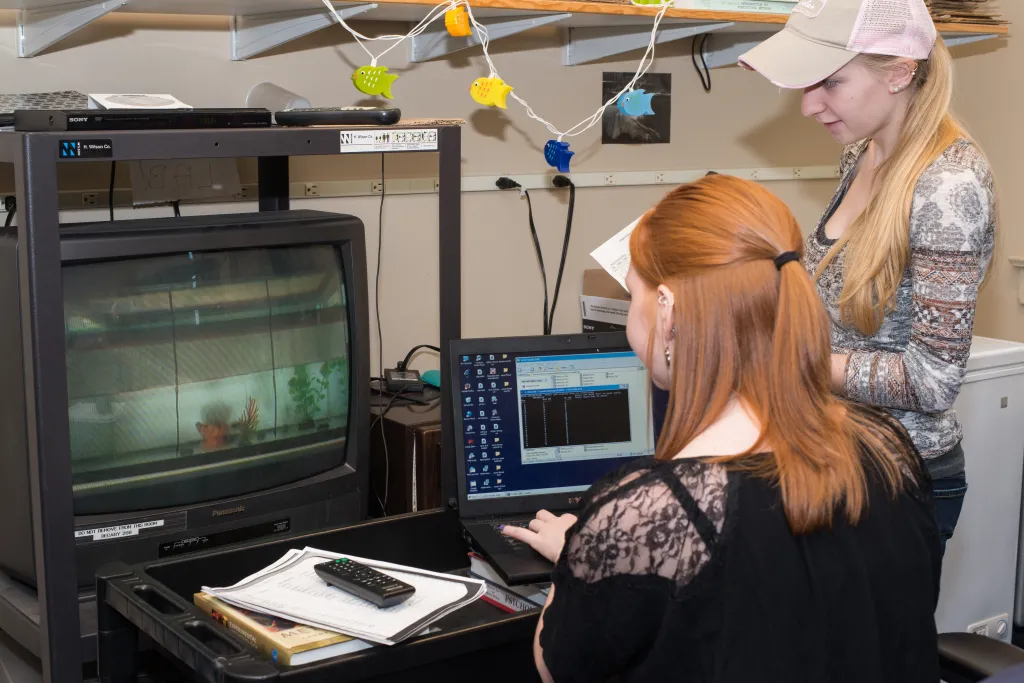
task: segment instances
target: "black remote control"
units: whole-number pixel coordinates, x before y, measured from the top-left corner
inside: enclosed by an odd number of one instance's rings
[[[276,124],[284,126],[345,125],[392,125],[398,123],[401,118],[401,110],[394,107],[353,107],[299,108],[275,112],[274,117]]]
[[[404,601],[416,591],[414,587],[368,566],[356,562],[346,557],[336,560],[324,562],[314,566],[315,573],[328,584],[368,601],[381,608],[391,607]]]

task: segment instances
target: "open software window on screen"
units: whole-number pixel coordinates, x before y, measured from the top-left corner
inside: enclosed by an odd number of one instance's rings
[[[648,378],[646,369],[638,357],[632,352],[616,352],[555,356],[518,358],[516,375],[522,443],[521,463],[525,466],[567,461],[633,457],[650,453],[652,436],[648,416]]]

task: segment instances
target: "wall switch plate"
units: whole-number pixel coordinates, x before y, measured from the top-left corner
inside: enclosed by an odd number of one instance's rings
[[[968,626],[966,630],[967,632],[996,639],[1004,639],[1009,631],[1009,615],[1005,613],[975,623]]]

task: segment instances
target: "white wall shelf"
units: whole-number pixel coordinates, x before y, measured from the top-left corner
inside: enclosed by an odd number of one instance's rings
[[[0,9],[18,10],[18,55],[31,58],[111,11],[169,14],[218,15],[232,17],[231,60],[246,59],[335,23],[320,0],[73,0],[0,0]],[[475,17],[490,28],[492,40],[551,23],[570,29],[564,62],[568,65],[580,64],[642,48],[647,44],[656,7],[602,2],[578,2],[574,0],[471,0]],[[659,43],[706,33],[716,34],[705,46],[708,65],[712,67],[734,64],[736,56],[783,26],[787,18],[785,14],[715,10],[668,9],[664,17]],[[411,24],[418,23],[437,2],[433,0],[377,0],[373,2],[335,2],[335,7],[345,18]],[[447,35],[440,22],[409,44],[411,61],[434,59],[476,45],[475,37],[454,39]],[[941,24],[937,26],[947,41],[953,45],[1007,35],[1007,26]]]

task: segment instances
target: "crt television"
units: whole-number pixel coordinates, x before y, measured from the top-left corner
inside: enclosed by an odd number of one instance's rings
[[[310,211],[284,211],[61,225],[61,259],[65,348],[64,381],[40,390],[66,394],[69,452],[39,454],[43,458],[69,458],[71,467],[77,573],[80,587],[93,585],[96,568],[109,561],[139,562],[275,535],[306,532],[361,519],[367,509],[369,400],[368,308],[364,225],[352,216]],[[20,330],[17,236],[9,232],[0,239],[0,415],[0,519],[0,568],[23,582],[35,584],[26,430],[25,354],[32,353]]]

